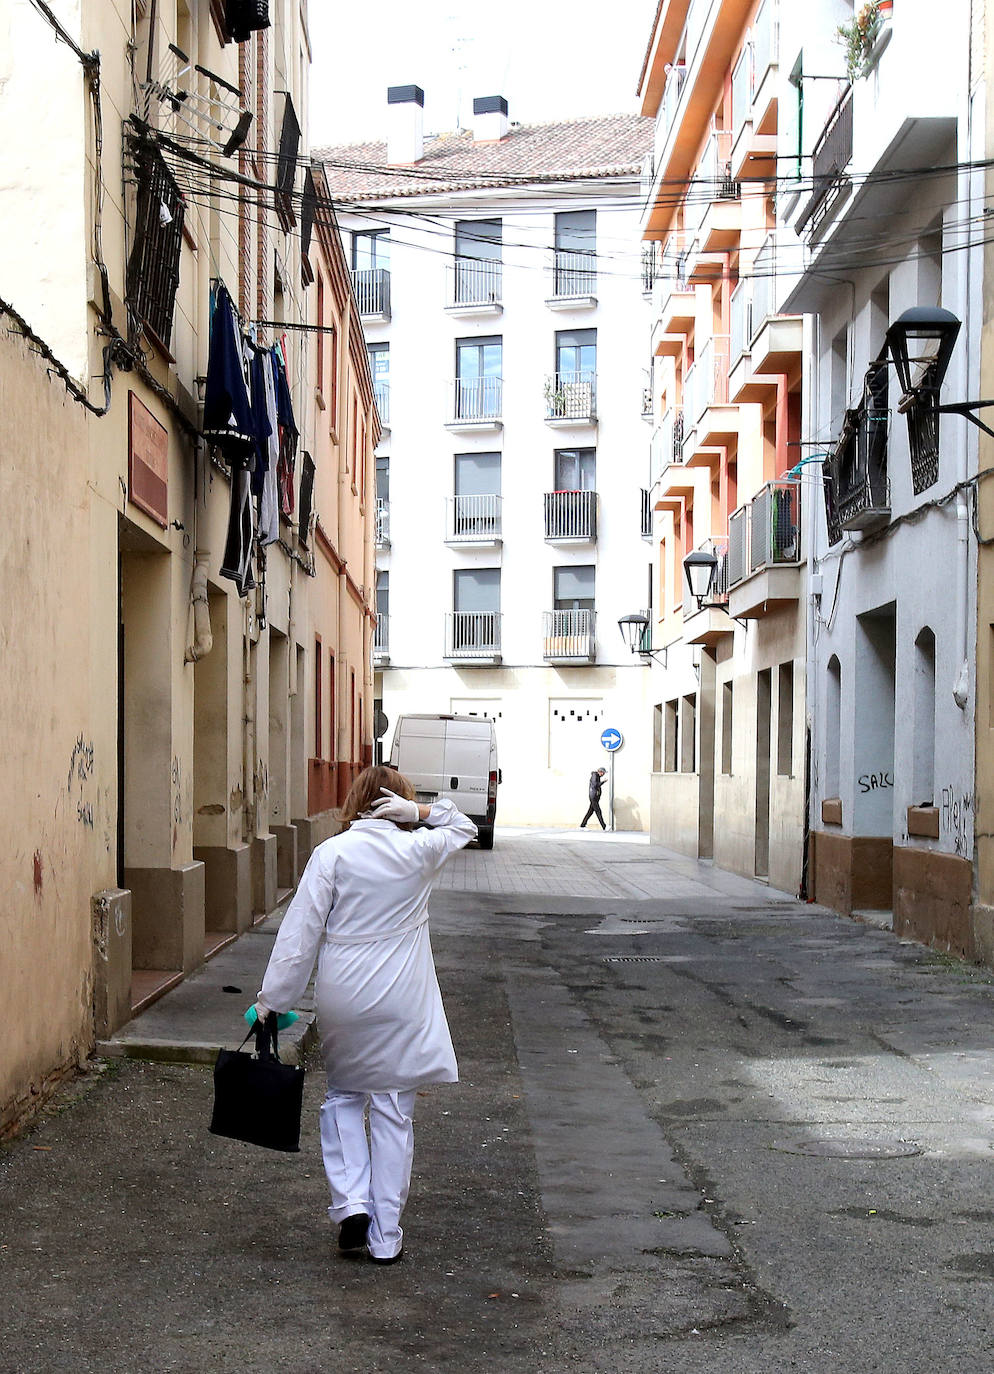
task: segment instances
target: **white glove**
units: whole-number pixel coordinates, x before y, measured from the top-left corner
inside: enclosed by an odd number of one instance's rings
[[[406,799],[386,788],[381,788],[382,797],[373,802],[370,813],[377,819],[384,819],[399,823],[408,823],[420,821],[420,809],[417,803]]]
[[[255,1024],[263,1024],[270,1013],[271,1009],[261,1002],[257,1001],[254,1005],[254,1010],[256,1011],[257,1021]]]

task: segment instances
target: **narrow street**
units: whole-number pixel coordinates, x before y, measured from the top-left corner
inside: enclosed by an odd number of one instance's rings
[[[433,900],[433,945],[461,1069],[460,1085],[420,1095],[414,1183],[405,1219],[405,1262],[385,1269],[336,1254],[318,1148],[319,1063],[311,1057],[301,1155],[279,1156],[208,1135],[211,1077],[204,1065],[109,1060],[58,1099],[34,1129],[0,1151],[0,1370],[7,1371],[296,1371],[642,1371],[693,1372],[988,1371],[994,1306],[994,988],[990,974],[622,834],[502,831],[492,854],[467,849],[450,862]],[[254,985],[240,998],[224,994],[209,964],[199,979],[231,1013],[231,1043]],[[243,936],[241,958],[256,941],[261,972],[269,937]]]

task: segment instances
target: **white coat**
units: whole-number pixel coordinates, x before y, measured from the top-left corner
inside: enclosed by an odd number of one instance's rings
[[[434,878],[449,854],[466,845],[477,833],[475,825],[448,800],[434,802],[425,829],[406,832],[385,819],[361,819],[314,850],[280,928],[259,996],[269,1009],[284,1012],[301,999],[318,956],[315,1001],[329,1085],[344,1092],[391,1092],[409,1090],[425,1084],[457,1081],[457,1066],[437,980],[428,934],[428,900]]]

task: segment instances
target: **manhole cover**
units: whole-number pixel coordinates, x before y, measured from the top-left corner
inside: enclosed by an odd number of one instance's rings
[[[894,1159],[917,1156],[923,1153],[922,1147],[915,1142],[898,1140],[863,1140],[832,1138],[816,1138],[797,1141],[775,1141],[771,1148],[781,1152],[816,1157],[861,1160]]]

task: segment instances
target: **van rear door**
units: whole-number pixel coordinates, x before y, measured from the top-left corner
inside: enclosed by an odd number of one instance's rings
[[[446,724],[444,763],[445,770],[444,787],[445,793],[463,813],[472,818],[482,818],[486,815],[488,782],[493,734],[493,724],[486,720],[450,719]]]
[[[392,763],[415,787],[419,801],[430,802],[445,792],[448,780],[444,760],[446,721],[438,717],[402,716],[398,722],[397,734],[391,756]]]

